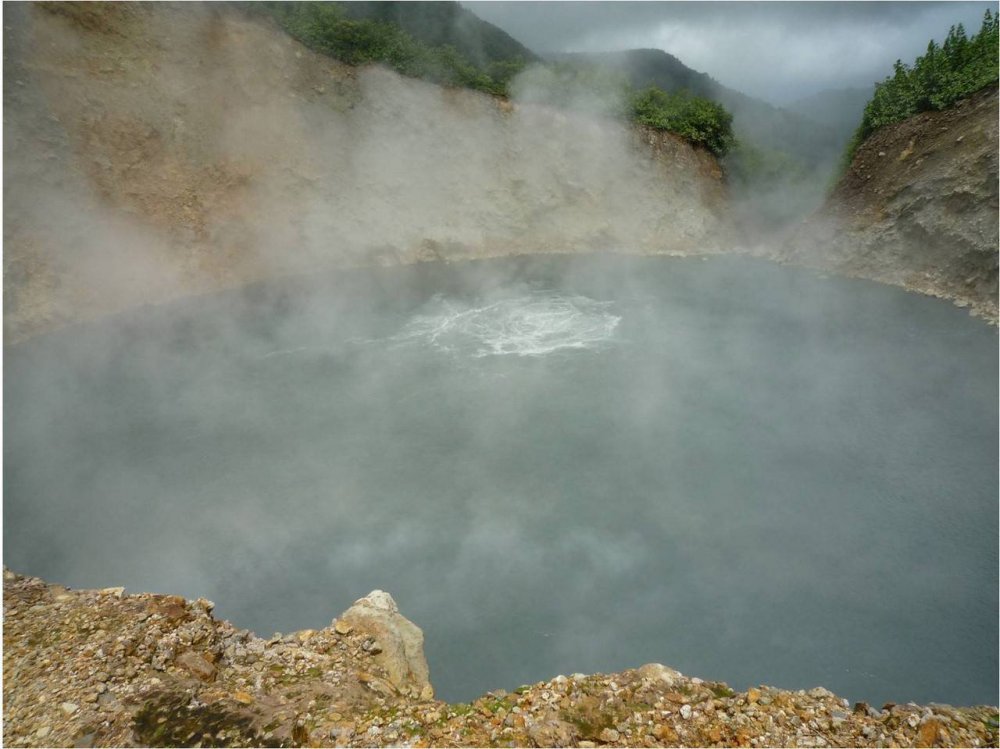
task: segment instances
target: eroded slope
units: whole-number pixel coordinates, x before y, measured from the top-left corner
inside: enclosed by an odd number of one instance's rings
[[[674,253],[712,251],[726,244],[719,214],[726,198],[720,169],[712,157],[673,137],[538,107],[519,106],[465,90],[447,90],[375,68],[354,69],[312,53],[264,21],[249,19],[225,4],[45,4],[12,5],[5,15],[5,338],[8,343],[63,324],[181,295],[341,265],[530,252],[614,250]]]
[[[868,278],[951,299],[994,321],[997,315],[998,246],[998,89],[993,85],[941,112],[927,112],[879,130],[860,146],[849,169],[819,212],[804,223],[785,246],[783,258],[855,276]]]

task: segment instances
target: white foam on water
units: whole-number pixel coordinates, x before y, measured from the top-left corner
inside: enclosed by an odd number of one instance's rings
[[[394,341],[425,341],[442,350],[464,352],[474,357],[505,355],[540,356],[567,349],[594,349],[610,340],[621,318],[609,311],[612,303],[597,301],[581,295],[566,296],[553,291],[544,291],[497,301],[480,307],[460,308],[438,296],[429,305],[429,310],[412,318]]]

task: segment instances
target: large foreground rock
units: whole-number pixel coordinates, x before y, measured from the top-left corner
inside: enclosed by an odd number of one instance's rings
[[[365,597],[356,601],[338,620],[334,626],[342,631],[349,631],[343,625],[368,633],[370,637],[362,646],[374,656],[375,660],[387,673],[392,684],[402,692],[425,699],[433,699],[433,689],[430,683],[427,663],[423,651],[423,634],[420,628],[399,613],[398,607],[391,595],[381,590],[375,590]]]

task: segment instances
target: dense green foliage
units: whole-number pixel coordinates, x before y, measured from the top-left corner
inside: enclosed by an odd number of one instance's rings
[[[473,64],[451,45],[433,46],[416,40],[396,23],[380,20],[348,18],[341,4],[328,2],[265,2],[251,5],[252,9],[266,11],[292,36],[310,48],[353,65],[382,63],[405,75],[445,85],[464,87],[495,94],[505,94],[508,81],[524,67],[525,61],[521,59],[494,61],[482,67]]]
[[[722,156],[736,143],[732,131],[732,117],[721,105],[683,90],[669,93],[655,86],[635,91],[624,71],[588,61],[564,60],[530,68],[518,82],[516,94],[519,100],[536,102],[589,113],[624,118],[657,130],[669,131]]]
[[[720,105],[712,101],[692,95],[686,91],[669,93],[655,87],[650,87],[632,95],[630,103],[632,119],[653,128],[673,132],[696,144],[701,145],[717,155],[723,155],[733,146],[735,141],[732,131],[732,116]]]
[[[340,4],[347,19],[376,21],[396,25],[417,41],[432,47],[451,46],[463,57],[479,68],[487,68],[494,63],[519,59],[528,62],[540,62],[536,55],[500,29],[484,21],[457,2],[407,0],[403,3],[387,0],[354,0]]]
[[[857,147],[870,135],[883,126],[901,121],[920,112],[945,109],[961,99],[998,80],[998,21],[1000,17],[987,10],[980,31],[969,39],[962,25],[952,26],[943,44],[939,46],[932,40],[928,45],[926,53],[909,66],[897,60],[894,66],[894,74],[876,85],[873,96],[865,108],[863,118],[845,154],[845,167],[849,164]]]
[[[639,91],[652,86],[668,92],[684,91],[720,104],[733,115],[733,130],[737,140],[750,142],[762,149],[789,154],[807,166],[836,162],[850,133],[843,137],[824,122],[805,118],[801,114],[777,107],[723,86],[706,74],[693,70],[665,51],[654,49],[635,49],[620,52],[563,54],[560,58],[569,62],[594,64],[620,72],[626,76],[630,85]],[[846,127],[851,132],[857,124],[855,120]]]
[[[275,2],[247,3],[249,11],[269,14],[288,33],[312,49],[353,65],[382,63],[402,74],[444,85],[469,88],[501,96],[510,96],[511,83],[536,56],[498,29],[482,22],[454,3],[389,3]],[[672,132],[721,156],[734,144],[731,115],[717,103],[683,92],[669,94],[654,87],[635,93],[623,74],[597,65],[559,63],[533,65],[518,93],[521,99],[599,114],[625,117],[653,128]]]
[[[754,187],[759,188],[767,188],[813,177],[812,170],[800,160],[786,152],[769,149],[755,145],[744,140],[738,140],[727,154],[724,164],[733,185],[740,188]]]

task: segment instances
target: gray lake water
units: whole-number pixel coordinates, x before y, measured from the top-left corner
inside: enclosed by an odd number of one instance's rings
[[[996,703],[998,668],[998,332],[949,304],[871,283],[833,279],[747,259],[646,259],[603,256],[506,260],[349,273],[304,284],[277,284],[153,309],[48,335],[6,350],[4,394],[4,563],[15,569],[76,587],[119,586],[215,599],[219,616],[263,634],[320,626],[373,588],[387,589],[424,632],[432,680],[442,698],[457,700],[566,673],[620,670],[653,661],[739,688],[762,683],[793,689],[823,685],[852,700]]]

